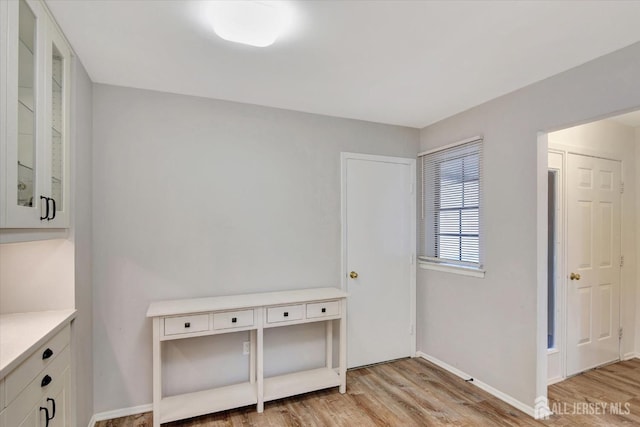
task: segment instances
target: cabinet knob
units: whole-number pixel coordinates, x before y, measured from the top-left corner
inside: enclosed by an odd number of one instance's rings
[[[235,317],[234,316],[231,320],[232,323],[237,323],[237,318]]]
[[[284,317],[288,317],[289,315],[289,313],[288,312],[284,312],[283,316],[284,314]]]
[[[324,313],[326,313],[326,308],[322,307],[324,308],[321,308],[321,312]]]
[[[190,322],[185,322],[184,327],[186,328],[190,328],[191,324],[190,326]]]
[[[42,357],[43,360],[49,359],[52,355],[53,357],[53,351],[49,348],[48,348],[43,352]]]
[[[51,383],[52,379],[49,375],[45,375],[42,380],[41,383],[41,387],[45,387]]]

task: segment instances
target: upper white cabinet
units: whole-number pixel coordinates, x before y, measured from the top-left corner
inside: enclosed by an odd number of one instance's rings
[[[2,182],[0,186],[0,228],[69,228],[70,156],[69,133],[70,125],[71,51],[42,2],[30,0],[0,1],[1,70],[0,85],[2,92],[2,102],[0,106],[1,158],[0,163]]]

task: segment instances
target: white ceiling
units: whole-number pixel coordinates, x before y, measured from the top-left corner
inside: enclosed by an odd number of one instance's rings
[[[563,71],[610,52],[640,41],[640,1],[291,1],[296,21],[296,27],[267,48],[258,48],[225,42],[215,35],[205,21],[206,1],[136,0],[47,0],[49,6],[94,82],[222,99],[295,110],[420,128],[491,99]]]

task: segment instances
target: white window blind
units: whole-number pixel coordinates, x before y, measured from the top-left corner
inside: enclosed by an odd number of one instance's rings
[[[482,138],[477,137],[445,148],[424,153],[421,157],[422,162],[422,201],[420,258],[424,260],[480,268],[482,264],[481,207],[482,195]]]

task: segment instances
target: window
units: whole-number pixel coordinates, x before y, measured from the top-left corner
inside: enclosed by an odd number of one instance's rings
[[[447,147],[420,154],[422,165],[422,196],[421,238],[420,259],[429,262],[481,269],[482,265],[481,206],[482,194],[482,138],[476,137]]]

